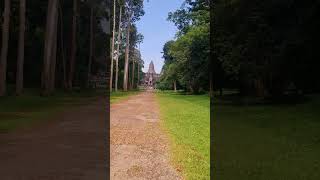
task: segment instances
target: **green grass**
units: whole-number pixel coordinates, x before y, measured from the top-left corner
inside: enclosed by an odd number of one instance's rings
[[[161,123],[164,130],[168,133],[171,143],[171,158],[174,165],[182,171],[182,175],[187,179],[194,179],[198,180],[210,178],[210,124],[209,113],[210,107],[208,95],[182,95],[166,92],[157,92],[157,99],[160,105],[161,119]]]
[[[86,104],[91,101],[100,96],[105,95],[106,90],[82,90],[78,92],[67,92],[58,91],[52,96],[45,97],[39,96],[39,92],[36,90],[27,89],[23,96],[11,96],[0,97],[0,133],[4,133],[9,132],[21,127],[25,127],[33,125],[37,123],[43,122],[59,112],[69,107],[77,106]],[[123,92],[111,93],[111,103],[116,102],[129,96],[138,93],[138,91],[133,91]]]
[[[137,90],[135,91],[128,91],[126,92],[122,91],[112,92],[110,96],[110,103],[114,103],[124,99],[132,95],[138,94],[140,92]]]
[[[320,96],[312,96],[310,101],[298,104],[284,105],[237,105],[227,100],[219,98],[214,99],[213,114],[214,122],[213,145],[214,155],[213,159],[214,171],[213,178],[224,180],[316,180],[320,179]]]
[[[51,117],[58,112],[68,107],[81,105],[87,103],[97,97],[103,95],[104,92],[92,91],[72,92],[66,93],[62,92],[58,92],[51,96],[47,97],[43,97],[39,96],[38,92],[34,91],[27,91],[24,95],[20,96],[6,96],[0,98],[0,133],[9,132],[16,129],[16,128],[30,126],[37,122],[43,122]]]

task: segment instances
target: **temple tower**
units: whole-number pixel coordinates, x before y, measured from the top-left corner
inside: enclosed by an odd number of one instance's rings
[[[144,80],[144,85],[150,88],[154,88],[157,80],[159,79],[159,74],[156,73],[154,67],[153,61],[151,61],[149,65],[149,67],[148,71],[145,75]]]

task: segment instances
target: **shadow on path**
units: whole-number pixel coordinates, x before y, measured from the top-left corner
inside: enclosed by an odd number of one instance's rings
[[[106,110],[107,102],[105,98],[100,98],[99,100],[84,106],[68,109],[68,112],[63,112],[51,121],[44,125],[26,130],[7,134],[0,134],[0,150],[0,180],[50,180],[55,179],[64,180],[85,180],[106,179],[106,170],[107,166],[106,159],[106,120],[107,114]]]

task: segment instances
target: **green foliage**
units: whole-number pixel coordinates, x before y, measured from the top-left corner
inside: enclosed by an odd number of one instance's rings
[[[139,20],[141,16],[143,16],[145,12],[144,12],[143,8],[143,4],[144,0],[126,0],[125,3],[125,7],[127,19],[128,17],[130,22],[135,22]],[[130,16],[131,14],[131,18]]]
[[[197,93],[202,90],[208,90],[209,86],[209,57],[210,49],[209,38],[210,34],[209,25],[209,11],[207,1],[198,0],[196,1],[186,1],[181,9],[169,14],[168,20],[173,21],[180,31],[178,33],[177,39],[174,41],[169,41],[164,45],[163,52],[163,58],[166,60],[162,71],[161,82],[163,88],[166,85],[171,84],[176,81],[179,85],[193,93]]]
[[[140,50],[137,48],[139,44],[143,42],[143,35],[138,32],[135,24],[132,24],[130,34],[130,39],[129,60],[129,73],[128,75],[130,84],[132,75],[131,71],[132,69],[132,61],[135,61],[134,85],[134,88],[138,81],[138,71],[139,73],[139,81],[143,79],[143,74],[144,62],[141,56]],[[125,66],[124,62],[125,62],[125,54],[126,39],[125,34],[124,32],[124,36],[122,39],[120,47],[119,65],[118,90],[122,88],[123,80],[124,66]],[[116,67],[114,65],[114,72],[116,71]],[[139,66],[139,71],[138,68],[138,63],[140,63]]]
[[[247,95],[256,95],[260,94],[265,95],[279,96],[285,92],[289,84],[293,83],[299,90],[310,91],[320,91],[320,80],[314,77],[320,62],[314,60],[320,56],[314,48],[319,41],[319,33],[314,31],[320,25],[318,20],[319,11],[320,7],[318,3],[305,2],[301,4],[295,1],[280,0],[278,1],[220,0],[214,3],[214,15],[213,28],[214,40],[213,47],[216,59],[214,59],[216,65],[222,67],[223,71],[229,78],[238,81],[234,84],[240,89],[242,94]]]
[[[106,63],[105,49],[107,49],[107,40],[108,38],[101,25],[101,22],[108,20],[108,15],[105,10],[106,6],[104,1],[100,0],[88,1],[79,1],[77,28],[77,43],[76,60],[75,83],[83,87],[87,78],[89,53],[90,13],[91,4],[94,8],[94,53],[92,68],[92,73],[94,74],[100,71],[106,71]],[[38,88],[40,87],[43,58],[45,28],[47,12],[48,1],[33,0],[26,2],[26,21],[25,44],[25,53],[24,72],[24,86],[28,88]],[[63,58],[66,62],[67,68],[70,57],[70,51],[72,12],[72,1],[65,1],[59,0],[59,5],[58,9],[59,15],[57,43],[56,87],[60,89],[63,85]],[[17,48],[19,24],[19,1],[12,0],[12,10],[10,18],[11,22],[10,26],[10,30],[7,75],[8,73],[8,84],[14,84],[17,64]]]

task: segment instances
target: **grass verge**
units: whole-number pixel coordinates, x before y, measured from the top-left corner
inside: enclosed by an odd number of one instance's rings
[[[128,97],[132,95],[135,95],[139,93],[139,91],[137,90],[133,90],[135,91],[125,91],[127,92],[123,91],[111,92],[110,98],[110,102],[111,104],[119,101]]]
[[[168,134],[171,142],[171,158],[175,166],[182,171],[183,176],[187,179],[210,179],[210,123],[209,112],[210,108],[209,97],[206,95],[180,95],[175,93],[165,92],[157,92],[157,100],[160,104],[161,120],[161,125]]]
[[[40,96],[36,91],[27,91],[24,95],[20,96],[6,96],[0,98],[0,133],[4,133],[9,132],[16,129],[16,128],[29,126],[37,122],[43,122],[43,120],[68,107],[86,104],[90,101],[104,94],[104,92],[94,91],[68,92],[70,93],[61,92],[57,92],[52,96],[44,97]]]
[[[213,145],[214,155],[213,159],[214,171],[213,178],[227,180],[287,180],[316,180],[320,178],[320,96],[311,96],[309,101],[298,104],[276,105],[244,105],[236,104],[231,102],[232,98],[220,97],[215,98],[213,102],[214,134]]]

